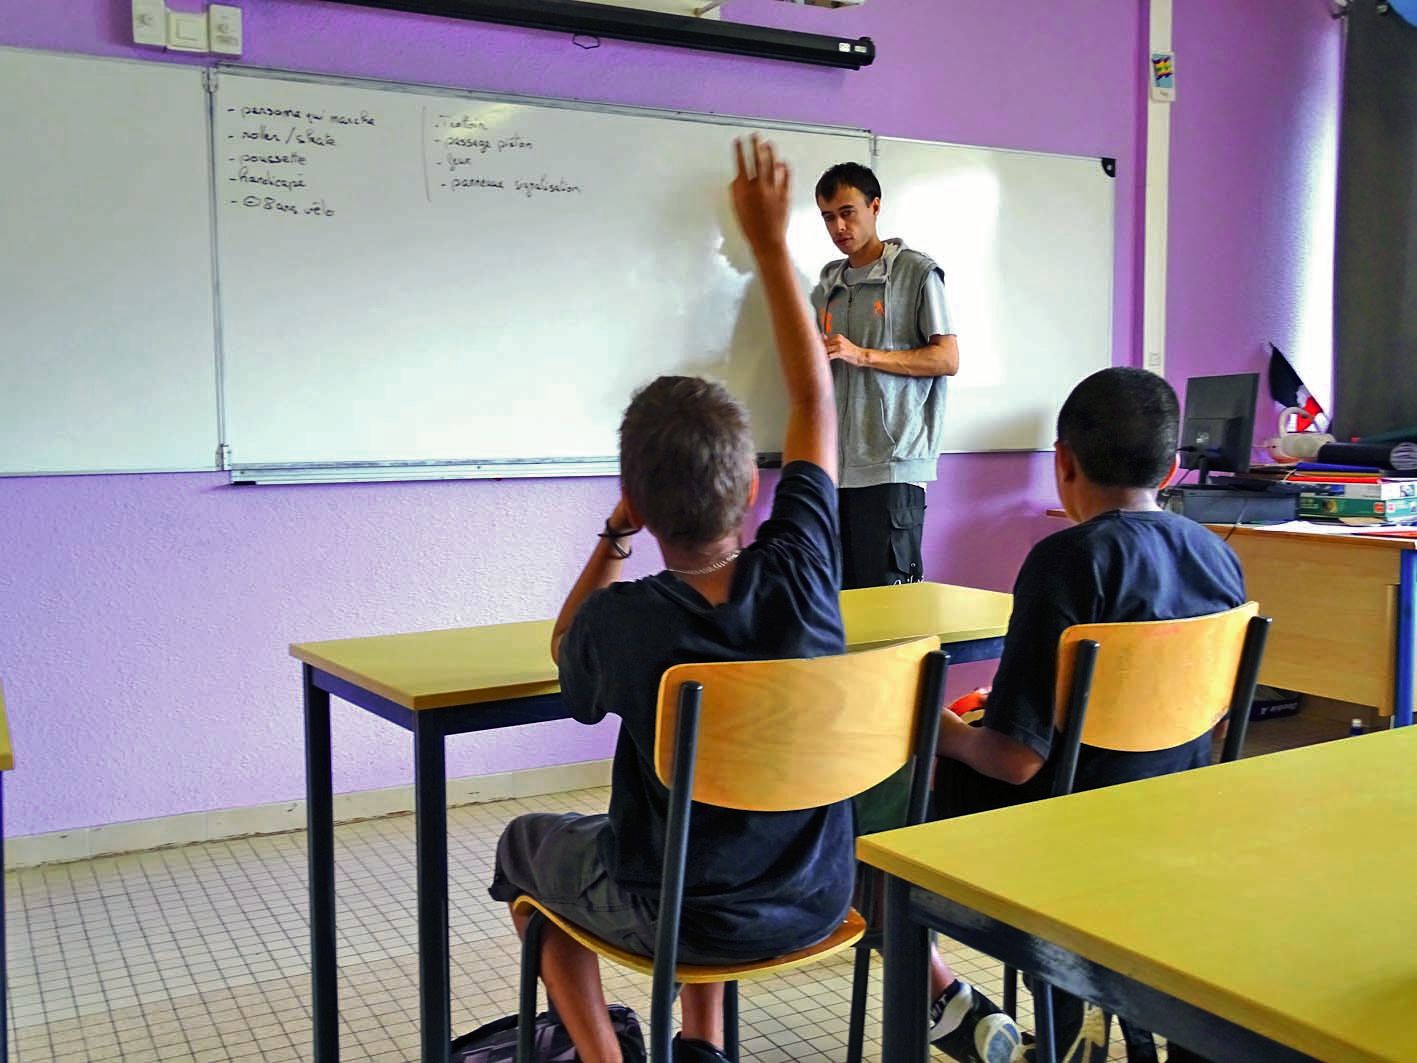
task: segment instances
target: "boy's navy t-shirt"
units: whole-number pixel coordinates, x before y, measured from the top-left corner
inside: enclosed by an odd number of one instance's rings
[[[593,724],[612,712],[623,720],[614,757],[608,831],[603,854],[609,874],[623,887],[658,902],[667,825],[668,794],[652,766],[658,690],[665,669],[680,663],[814,657],[845,652],[839,601],[840,558],[835,487],[822,468],[796,461],[783,468],[770,517],[737,561],[728,602],[715,606],[669,572],[604,588],[587,597],[561,644],[559,666],[562,695],[572,717]],[[836,928],[849,907],[854,875],[853,833],[849,801],[826,807],[785,813],[744,812],[695,803],[692,810],[681,935],[697,951],[732,959],[759,959],[815,943]]]
[[[1049,536],[1032,549],[1016,579],[1013,610],[1002,656],[982,724],[1028,747],[1045,758],[1045,765],[1028,785],[1006,788],[1017,792],[1016,801],[1049,795],[1055,750],[1054,701],[1059,639],[1064,629],[1077,624],[1181,619],[1227,610],[1245,603],[1244,579],[1236,555],[1219,537],[1191,519],[1163,511],[1112,511]],[[1211,739],[1209,733],[1174,749],[1145,753],[1123,753],[1084,746],[1080,752],[1075,787],[1079,791],[1203,766],[1210,762]],[[1149,705],[1127,706],[1128,711],[1145,715]]]

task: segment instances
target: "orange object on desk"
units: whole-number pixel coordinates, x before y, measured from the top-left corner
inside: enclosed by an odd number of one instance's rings
[[[972,723],[982,717],[991,688],[980,688],[963,695],[948,705],[948,710],[952,712],[968,723]]]

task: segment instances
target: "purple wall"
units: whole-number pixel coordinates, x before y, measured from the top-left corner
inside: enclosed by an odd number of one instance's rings
[[[1325,3],[1285,0],[1177,0],[1174,45],[1178,55],[1178,96],[1173,115],[1168,276],[1168,375],[1179,387],[1188,376],[1264,369],[1269,341],[1288,354],[1311,389],[1331,410],[1332,302],[1337,117],[1341,64],[1341,25],[1328,17]],[[1260,438],[1273,433],[1272,410],[1262,378]]]
[[[298,670],[284,652],[289,641],[541,617],[554,613],[616,491],[611,481],[472,482],[231,489],[216,475],[1,479],[0,664],[20,768],[8,782],[8,830],[17,835],[303,796]],[[837,12],[739,0],[730,17],[875,38],[881,59],[865,72],[837,72],[608,42],[594,51],[574,48],[567,37],[297,0],[267,0],[246,7],[247,64],[856,126],[895,135],[1119,158],[1115,348],[1128,361],[1138,344],[1142,12],[1133,0],[1041,0],[1016,6],[971,0],[876,0],[859,10]],[[1294,235],[1315,118],[1270,85],[1271,66],[1302,73],[1322,122],[1332,117],[1337,36],[1316,2],[1302,13],[1291,0],[1177,0],[1177,39],[1183,53],[1172,264],[1174,377],[1249,354],[1262,339],[1291,335],[1307,253]],[[1044,456],[984,455],[946,458],[930,497],[926,571],[931,578],[1006,589],[1026,549],[1050,528],[1040,511],[1053,500],[1050,462]],[[154,53],[127,45],[127,0],[76,0],[59,6],[0,0],[0,44],[154,59]],[[450,743],[449,772],[466,775],[607,756],[614,731],[564,724],[464,737]],[[337,789],[395,786],[411,779],[407,739],[389,726],[351,709],[335,712]],[[1278,198],[1260,186],[1274,166],[1289,176]],[[1210,285],[1217,263],[1245,285]],[[1217,197],[1234,205],[1233,218],[1214,214]],[[655,560],[644,549],[636,574]],[[976,667],[959,681],[988,678]]]

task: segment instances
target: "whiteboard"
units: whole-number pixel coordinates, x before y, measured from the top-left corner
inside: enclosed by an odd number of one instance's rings
[[[224,68],[210,77],[195,68],[0,49],[7,195],[0,200],[0,475],[214,469],[223,443],[232,467],[363,468],[357,479],[444,475],[447,462],[486,476],[613,471],[619,415],[634,388],[663,372],[697,373],[721,378],[750,405],[760,452],[780,450],[785,417],[765,301],[726,205],[730,140],[763,122]],[[790,245],[805,290],[834,253],[810,194],[815,175],[838,160],[875,161],[886,189],[882,230],[932,254],[946,270],[963,365],[951,387],[944,450],[1046,449],[1057,404],[1077,379],[1111,362],[1114,185],[1097,160],[871,137],[867,131],[765,124],[798,173]]]
[[[1049,450],[1054,442],[1056,412],[1074,384],[1089,374],[1112,364],[1112,296],[1114,272],[1114,179],[1098,158],[1029,153],[880,137],[877,143],[877,171],[883,187],[882,235],[902,235],[908,245],[931,255],[944,269],[952,324],[959,336],[960,372],[949,384],[943,451]]]
[[[0,474],[215,469],[218,439],[207,103],[200,70],[144,63],[105,61],[0,48],[0,142],[3,146],[4,190],[0,207]]]
[[[755,126],[665,113],[623,111],[222,71],[215,96],[216,201],[227,432],[233,466],[460,461],[569,463],[615,456],[620,416],[633,390],[664,372],[719,377],[750,407],[759,451],[781,451],[785,412],[765,302],[727,208],[732,138]],[[870,137],[862,132],[774,129],[770,133],[798,173],[789,241],[806,288],[830,251],[811,192],[816,176],[833,162],[870,160]]]

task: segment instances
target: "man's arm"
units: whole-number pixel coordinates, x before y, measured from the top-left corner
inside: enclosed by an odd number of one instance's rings
[[[938,755],[960,761],[982,774],[1013,785],[1021,785],[1032,779],[1044,765],[1044,758],[1027,746],[988,728],[967,725],[952,712],[947,711],[942,714],[941,728],[937,749]]]
[[[926,346],[909,350],[889,351],[862,348],[838,333],[824,338],[829,359],[838,359],[852,365],[860,366],[898,375],[920,377],[952,376],[957,374],[959,366],[959,353],[956,335],[933,335]]]
[[[769,307],[775,343],[784,379],[789,408],[783,455],[784,464],[799,460],[810,461],[824,470],[834,483],[837,478],[837,428],[832,382],[820,332],[800,288],[787,250],[786,233],[790,207],[790,174],[785,163],[777,159],[774,148],[755,134],[747,151],[742,141],[735,141],[737,172],[731,188],[736,217],[756,260]]]
[[[559,664],[559,654],[561,643],[585,599],[594,591],[606,587],[618,580],[629,551],[626,541],[640,530],[631,525],[623,497],[607,522],[607,532],[603,533],[577,581],[569,593],[553,626],[550,651],[553,660]]]

